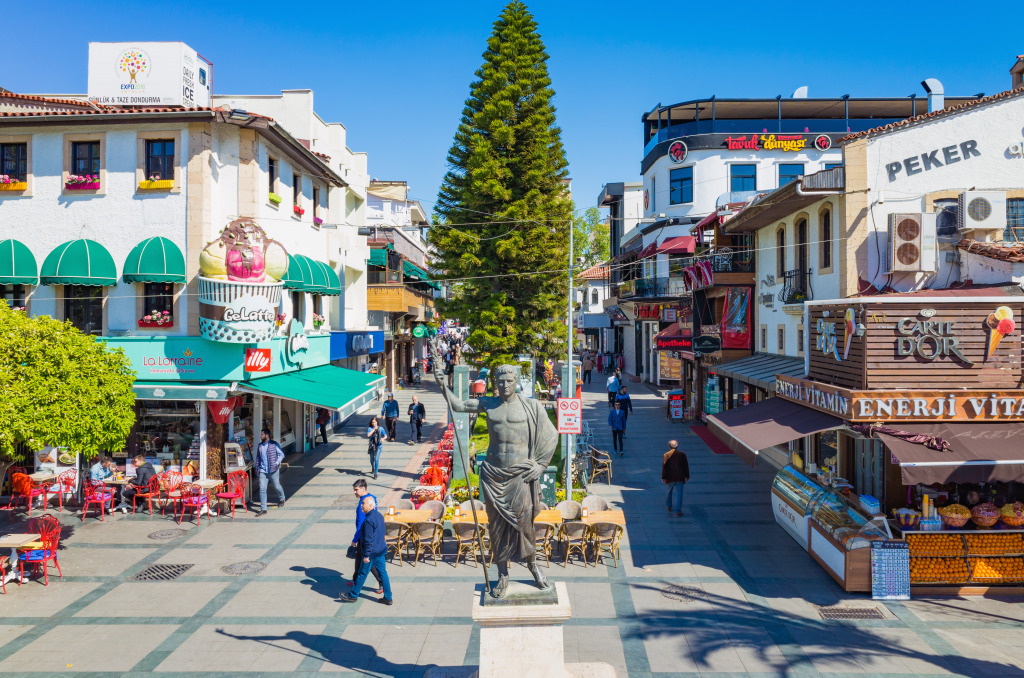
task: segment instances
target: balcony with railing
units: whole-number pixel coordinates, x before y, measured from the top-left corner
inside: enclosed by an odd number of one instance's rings
[[[783,304],[801,304],[805,301],[811,300],[812,296],[809,284],[809,277],[810,271],[797,269],[783,272],[783,288],[781,299]]]
[[[382,311],[390,313],[404,313],[412,315],[418,320],[427,320],[428,312],[432,315],[435,308],[435,303],[432,294],[414,288],[408,285],[391,283],[393,284],[367,284],[367,311]]]

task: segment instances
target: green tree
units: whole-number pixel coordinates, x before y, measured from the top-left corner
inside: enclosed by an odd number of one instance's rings
[[[111,350],[91,336],[85,335],[69,323],[63,323],[47,316],[29,317],[0,302],[0,402],[0,468],[4,474],[12,463],[27,461],[24,454],[40,451],[47,445],[65,447],[89,459],[104,451],[122,450],[135,419],[133,385],[135,376],[129,360],[121,349]]]
[[[435,209],[441,225],[432,227],[428,238],[436,253],[431,265],[448,278],[465,279],[455,286],[453,298],[441,304],[444,315],[465,321],[472,330],[468,340],[474,350],[491,353],[488,363],[511,362],[515,354],[532,353],[547,357],[565,349],[565,334],[569,229],[573,208],[564,182],[569,175],[552,99],[554,95],[546,64],[548,58],[534,19],[522,2],[509,2],[495,22],[483,56],[483,65],[477,70],[447,159],[448,167]]]
[[[610,256],[610,230],[607,220],[602,219],[600,212],[596,207],[590,207],[582,213],[575,212],[573,219],[574,250],[577,261],[582,261],[582,268],[588,268],[608,260]]]

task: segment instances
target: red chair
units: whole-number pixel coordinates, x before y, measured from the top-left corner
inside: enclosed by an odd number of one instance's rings
[[[90,503],[91,504],[98,504],[100,509],[100,515],[101,521],[104,521],[104,510],[106,505],[111,504],[107,511],[111,513],[114,496],[114,490],[108,490],[104,482],[100,481],[89,481],[85,490],[82,517],[84,523]]]
[[[244,511],[247,513],[247,507],[244,500],[245,490],[248,479],[248,473],[243,470],[228,473],[227,480],[228,491],[219,493],[216,495],[218,499],[226,499],[230,501],[232,512],[232,518],[233,520],[237,501],[241,498]]]
[[[162,492],[164,500],[161,507],[161,513],[164,514],[168,502],[171,502],[174,507],[172,511],[172,516],[176,513],[178,503],[180,499],[180,487],[182,483],[183,476],[181,472],[171,471],[167,471],[160,475]]]
[[[47,564],[50,560],[57,567],[59,575],[63,576],[57,557],[57,553],[61,534],[61,528],[58,519],[51,515],[44,515],[30,523],[30,530],[41,535],[40,541],[44,548],[27,550],[19,554],[19,587],[24,577],[24,563],[29,563],[35,571],[41,565],[44,575],[44,585],[48,586],[48,575]]]
[[[200,509],[204,506],[208,506],[209,497],[204,489],[198,485],[190,483],[182,483],[180,491],[180,496],[181,512],[178,523],[181,524],[186,508],[190,510],[190,522],[191,520],[191,515],[194,511],[197,519],[197,525],[201,520]],[[209,511],[207,511],[208,522],[211,520]]]
[[[43,496],[43,505],[46,506],[49,483],[37,484],[33,482],[28,474],[22,472],[12,473],[12,498],[8,508],[13,509],[16,504],[23,500],[25,501],[29,517],[31,517],[32,505],[36,497]]]
[[[77,476],[77,470],[73,469],[67,469],[58,475],[57,480],[59,487],[58,495],[59,501],[59,509],[62,513],[63,507],[63,495],[70,494],[73,498]]]
[[[132,498],[132,513],[134,514],[136,510],[136,500],[146,500],[148,504],[150,517],[153,513],[153,502],[154,498],[159,500],[161,489],[160,478],[154,475],[144,488],[138,488]]]

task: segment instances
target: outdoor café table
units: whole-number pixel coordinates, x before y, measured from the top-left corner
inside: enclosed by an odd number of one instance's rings
[[[56,480],[56,474],[51,471],[40,471],[30,474],[29,475],[29,479],[34,486],[39,487],[49,484]],[[42,501],[42,497],[40,497],[40,501]]]
[[[601,522],[612,523],[625,527],[624,511],[620,510],[607,510],[605,511],[597,511],[589,513],[588,517],[582,519],[582,523],[591,524]]]
[[[562,521],[561,513],[559,509],[548,509],[538,512],[535,518],[535,522],[542,522],[554,525],[559,525]]]
[[[5,548],[11,548],[11,554],[10,559],[11,569],[5,576],[4,582],[10,581],[17,578],[17,568],[18,556],[17,549],[26,545],[40,541],[41,535],[25,533],[26,534],[12,534],[0,536],[0,549]]]
[[[123,475],[116,474],[106,478],[102,482],[108,486],[117,486],[117,494],[118,498],[123,500],[123,489],[125,485],[129,483],[131,479]],[[114,512],[112,508],[110,512]],[[127,513],[126,509],[123,513]]]
[[[213,491],[225,484],[224,481],[213,479],[194,480],[192,484],[196,485],[203,489],[207,494],[207,504],[200,508],[199,515],[203,515],[205,511],[209,511],[211,516],[217,516],[218,514],[209,509],[210,504],[212,500]]]
[[[399,522],[408,525],[419,522],[429,521],[431,518],[432,511],[428,509],[408,509],[396,510],[393,515],[389,515],[386,507],[383,513],[385,521]]]
[[[461,512],[459,517],[453,516],[450,520],[451,523],[473,523],[473,515],[471,510]],[[484,525],[488,524],[488,518],[485,509],[477,509],[477,523]]]

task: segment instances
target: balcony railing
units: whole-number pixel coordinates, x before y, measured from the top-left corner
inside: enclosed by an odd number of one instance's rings
[[[658,277],[656,278],[645,278],[636,280],[636,297],[650,297],[667,296],[669,293],[669,277]]]
[[[808,283],[810,270],[799,270],[784,271],[783,281],[782,303],[786,304],[801,303],[811,299],[810,287]]]
[[[711,263],[713,271],[721,272],[753,273],[755,264],[753,248],[745,247],[721,247],[708,254],[708,259]]]

